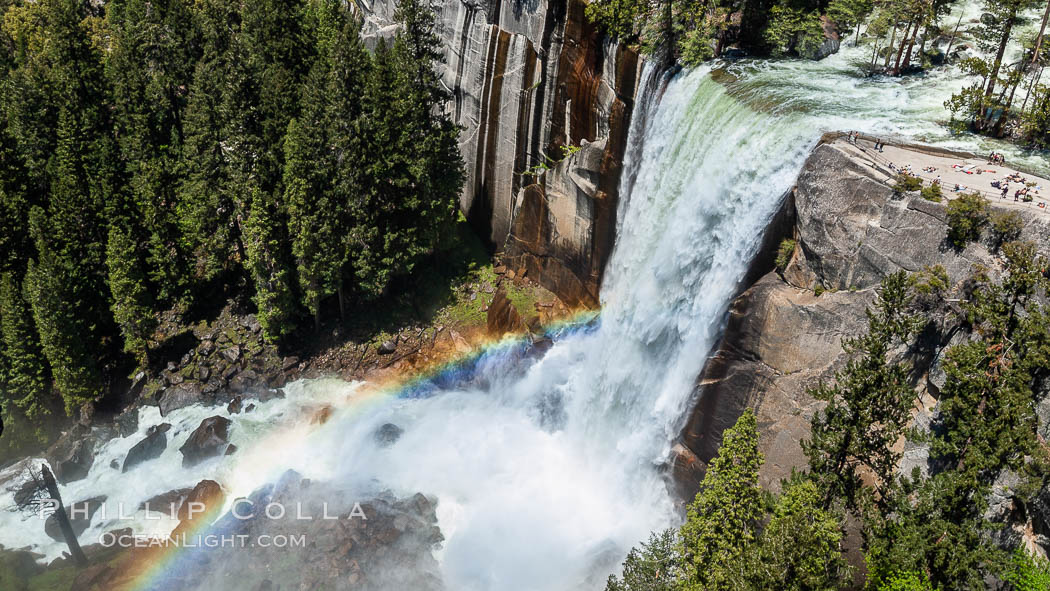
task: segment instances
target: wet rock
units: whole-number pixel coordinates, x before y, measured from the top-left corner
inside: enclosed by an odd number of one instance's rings
[[[230,363],[236,363],[240,359],[241,355],[241,350],[238,345],[234,345],[224,349],[219,354]]]
[[[145,371],[139,371],[133,378],[128,388],[128,398],[137,398],[141,393],[143,388],[148,381],[148,377]]]
[[[90,525],[92,516],[104,505],[107,496],[99,496],[67,505],[66,510],[70,523],[75,535],[79,537]],[[63,542],[64,540],[56,515],[52,514],[45,520],[44,529],[46,534],[54,540]]]
[[[198,352],[202,357],[206,357],[212,354],[215,350],[215,345],[213,341],[207,339],[202,341],[198,347]]]
[[[387,447],[394,444],[399,439],[403,433],[403,429],[400,427],[392,423],[385,423],[377,429],[374,435],[375,440],[381,445],[379,446]]]
[[[242,326],[247,329],[253,333],[259,333],[261,329],[261,325],[255,315],[249,315],[242,319]]]
[[[323,425],[332,417],[333,409],[330,405],[326,405],[315,411],[310,420],[310,424]]]
[[[669,460],[669,468],[679,499],[693,499],[699,490],[699,484],[703,479],[705,467],[698,457],[687,447],[679,442],[672,447]]]
[[[149,427],[145,438],[134,445],[129,451],[123,463],[122,472],[127,472],[128,470],[141,463],[159,457],[166,448],[167,444],[166,432],[171,429],[171,424],[167,423],[163,423]]]
[[[236,365],[230,365],[223,370],[221,375],[222,379],[227,380],[231,379],[240,371],[240,367]]]
[[[244,414],[250,413],[256,410],[256,405],[253,403],[249,403],[244,409]]]
[[[242,396],[236,394],[227,406],[227,411],[232,414],[236,414],[240,413],[242,409],[242,405],[243,401]]]
[[[85,427],[77,426],[72,429],[49,449],[47,455],[48,461],[57,480],[62,484],[66,484],[85,478],[94,462],[95,439],[90,434],[90,430]]]
[[[498,338],[508,333],[516,333],[525,331],[526,327],[521,317],[504,290],[500,289],[496,293],[489,308],[487,315],[487,330],[490,336]]]
[[[230,379],[229,386],[230,390],[236,393],[244,393],[257,384],[258,375],[255,371],[248,369],[238,373]]]
[[[385,340],[378,348],[378,353],[382,355],[388,355],[394,353],[396,350],[396,345],[395,341],[391,340]]]
[[[179,525],[173,530],[172,535],[176,536],[191,531],[197,522],[210,522],[221,507],[225,499],[225,495],[220,485],[212,480],[202,480],[192,489],[183,501],[178,510],[177,517],[180,521]]]
[[[285,396],[283,389],[278,388],[276,389],[265,389],[259,392],[259,393],[255,398],[261,403],[276,399],[283,399]]]
[[[137,510],[145,510],[167,514],[168,516],[173,518],[178,515],[178,510],[192,491],[192,488],[180,488],[153,496],[140,504]]]
[[[118,434],[122,437],[127,437],[135,433],[138,429],[138,416],[139,414],[137,406],[133,405],[122,412],[116,417],[114,421]]]
[[[172,411],[189,406],[200,403],[204,401],[202,386],[196,382],[185,382],[168,388],[164,391],[159,400],[158,404],[161,415],[165,416]]]
[[[291,356],[283,358],[281,366],[283,371],[288,371],[296,367],[299,363],[299,358],[295,356]]]
[[[183,456],[182,467],[191,467],[207,459],[227,453],[229,447],[228,432],[231,421],[225,417],[213,416],[203,420],[180,449]]]

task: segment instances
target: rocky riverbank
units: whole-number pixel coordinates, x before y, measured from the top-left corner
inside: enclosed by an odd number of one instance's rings
[[[76,421],[44,455],[62,484],[80,483],[91,470],[106,469],[126,472],[140,465],[144,468],[163,454],[178,431],[193,430],[177,451],[184,467],[240,452],[231,441],[231,418],[238,414],[256,412],[256,406],[284,394],[284,387],[293,380],[329,377],[378,383],[422,373],[430,367],[471,353],[476,347],[509,334],[541,337],[544,327],[569,314],[569,307],[530,278],[526,269],[484,263],[468,273],[426,320],[418,317],[387,323],[387,329],[366,333],[357,325],[329,327],[296,356],[285,354],[263,340],[255,317],[228,305],[214,321],[185,326],[170,319],[164,325],[163,351],[179,360],[137,375],[130,405],[115,417],[86,407]],[[370,519],[363,525],[332,527],[329,523],[309,524],[305,531],[263,521],[246,526],[252,535],[304,535],[319,542],[296,554],[295,573],[310,572],[318,582],[334,580],[356,582],[354,588],[390,588],[390,573],[410,573],[412,588],[440,589],[430,550],[440,538],[431,502],[421,495],[402,499],[383,494],[359,499]],[[55,577],[55,588],[91,589],[125,589],[133,575],[159,557],[143,552],[111,552],[95,544],[85,549],[93,566],[83,570],[74,568],[68,558],[58,558],[45,568],[36,563],[42,557],[31,552],[0,548],[0,571],[25,584]],[[286,588],[287,558],[276,549],[269,553],[251,553],[252,563],[237,563],[234,555],[219,557],[226,569],[205,568],[200,559],[213,565],[216,555],[199,556],[185,575],[199,589],[213,588],[217,576],[254,581],[248,590]],[[157,507],[172,518],[186,519],[180,512],[188,502],[227,494],[219,484],[206,480],[195,487],[174,489],[148,500],[150,511]],[[71,509],[78,509],[71,519],[76,534],[84,532],[107,497],[95,494],[89,498],[65,498]],[[108,467],[96,466],[96,456],[110,439],[145,433],[122,458],[114,459]],[[17,491],[16,502],[27,505],[36,488],[25,470],[12,472],[0,486]],[[215,409],[215,414],[193,425],[172,426],[169,414],[192,404]],[[323,484],[295,477],[295,485],[281,481],[307,500],[338,497]],[[325,423],[335,410],[331,406],[304,410],[306,419],[315,424]],[[140,407],[155,406],[161,417],[156,425],[137,425]],[[396,425],[386,425],[374,436],[391,443],[402,434]],[[54,540],[63,540],[54,518],[40,524]],[[417,565],[411,569],[387,568],[391,562]],[[257,494],[270,498],[280,492],[265,491]]]

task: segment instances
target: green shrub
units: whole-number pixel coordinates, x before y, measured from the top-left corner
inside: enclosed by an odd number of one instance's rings
[[[814,289],[814,295],[818,297],[822,295],[826,290],[824,286],[820,284],[817,284]]]
[[[947,215],[949,227],[948,234],[948,239],[956,248],[963,249],[967,243],[978,240],[981,230],[988,220],[988,207],[987,202],[979,193],[963,194],[949,203],[947,207]]]
[[[796,247],[796,241],[791,239],[784,239],[780,244],[777,251],[777,255],[775,261],[775,265],[777,270],[782,272],[790,262]]]
[[[915,191],[920,190],[923,185],[921,178],[904,173],[900,173],[897,177],[895,185],[893,186],[894,190],[900,193]]]
[[[1050,564],[1047,560],[1029,555],[1023,548],[1019,547],[1014,553],[1003,577],[1006,581],[1012,584],[1014,591],[1044,591],[1050,588]]]
[[[946,271],[942,265],[938,264],[933,266],[927,266],[921,271],[912,274],[909,278],[909,283],[919,294],[929,296],[942,296],[947,293],[950,284],[950,280]]]
[[[1024,223],[1019,213],[1011,211],[992,211],[989,216],[993,240],[996,248],[1007,242],[1013,241],[1018,239],[1023,229]]]
[[[942,191],[939,182],[922,188],[920,192],[921,197],[929,201],[936,202],[940,202],[942,199]]]
[[[878,591],[935,591],[925,574],[912,572],[896,573],[878,587]]]

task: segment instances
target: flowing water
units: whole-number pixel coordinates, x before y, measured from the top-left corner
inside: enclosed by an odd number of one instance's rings
[[[602,288],[600,318],[586,327],[563,331],[542,358],[509,364],[504,349],[495,349],[480,358],[475,372],[485,377],[421,394],[354,398],[361,386],[328,379],[290,384],[287,398],[264,403],[254,414],[233,415],[232,440],[240,449],[237,454],[183,470],[177,448],[202,418],[227,412],[223,409],[193,407],[176,411],[162,420],[175,424],[165,454],[125,475],[111,468],[151,425],[162,421],[155,409],[142,409],[138,434],[110,441],[99,453],[89,476],[64,488],[67,501],[103,494],[130,507],[156,494],[214,477],[234,496],[245,495],[292,467],[308,478],[332,482],[363,495],[387,488],[401,495],[421,491],[437,499],[439,524],[446,539],[436,553],[449,590],[600,588],[630,547],[654,530],[678,523],[675,504],[664,483],[662,463],[686,416],[695,380],[724,323],[726,310],[768,223],[823,131],[853,129],[878,134],[896,134],[951,147],[1006,152],[1008,160],[1046,169],[1044,158],[976,137],[949,135],[942,102],[963,83],[949,71],[902,79],[865,78],[860,73],[868,50],[847,48],[824,61],[744,61],[686,71],[666,81],[647,69],[629,137],[616,243]],[[63,548],[44,536],[38,523],[12,511],[0,513],[0,543],[11,548],[28,545],[51,558]],[[373,432],[388,421],[403,427],[404,435],[390,448],[377,445]],[[307,425],[311,409],[330,401],[340,408],[323,428]],[[88,544],[114,525],[99,516],[80,539]],[[140,512],[136,531],[166,531],[173,523],[145,520]],[[7,492],[0,504],[12,504]]]

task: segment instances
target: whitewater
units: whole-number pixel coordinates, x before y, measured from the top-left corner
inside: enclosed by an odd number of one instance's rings
[[[654,530],[676,525],[682,517],[666,482],[666,460],[693,401],[695,380],[724,326],[728,304],[737,292],[767,226],[823,132],[852,130],[978,152],[1001,151],[1012,162],[1046,170],[1045,158],[990,139],[949,133],[943,102],[965,82],[952,68],[901,79],[863,76],[869,48],[846,48],[821,62],[776,60],[721,63],[667,75],[646,66],[632,120],[621,185],[617,237],[601,289],[601,315],[587,326],[556,333],[553,346],[537,360],[516,361],[512,370],[498,351],[480,362],[484,379],[425,395],[354,398],[364,385],[331,379],[301,381],[288,385],[285,398],[259,404],[255,413],[229,415],[224,407],[179,409],[162,418],[155,407],[141,409],[138,433],[106,442],[87,477],[62,488],[66,501],[107,494],[109,505],[136,506],[151,496],[211,478],[223,485],[230,501],[278,478],[287,468],[362,496],[388,489],[401,496],[422,492],[436,499],[439,525],[446,539],[436,551],[446,587],[458,590],[537,590],[600,589],[630,548]],[[237,453],[184,470],[178,449],[203,417],[228,416]],[[35,517],[0,510],[0,545],[30,548],[52,559],[65,547],[47,538]],[[109,467],[160,421],[174,424],[164,455],[124,475]],[[403,428],[401,439],[387,448],[377,444],[373,433],[386,422]],[[141,518],[131,523],[136,532],[167,533],[174,522]],[[114,526],[100,512],[80,540],[89,544]],[[309,425],[310,414],[322,404],[332,404],[338,410],[324,426]],[[4,490],[0,507],[13,506],[12,494]]]

